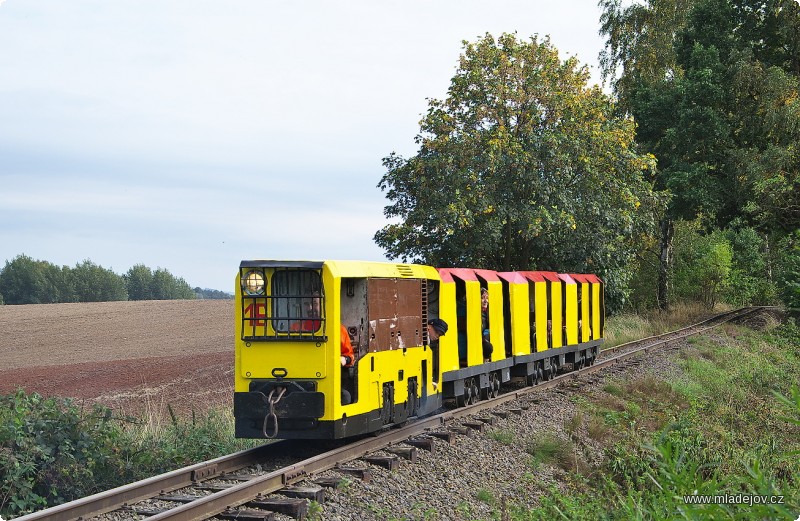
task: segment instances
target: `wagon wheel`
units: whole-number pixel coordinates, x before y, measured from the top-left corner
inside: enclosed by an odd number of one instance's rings
[[[471,404],[473,399],[472,394],[472,380],[467,378],[464,382],[464,390],[461,396],[457,397],[457,405],[460,407],[464,407]]]
[[[490,372],[489,378],[489,382],[487,387],[480,389],[480,399],[483,400],[487,400],[492,398],[492,376]]]
[[[460,396],[456,397],[456,403],[458,407],[464,407],[468,405],[470,397],[469,396],[469,387],[465,386],[464,391]]]
[[[539,374],[538,370],[534,369],[533,373],[529,375],[526,376],[526,384],[529,386],[534,386],[539,384]]]
[[[488,378],[488,383],[487,387],[480,389],[480,395],[482,400],[487,400],[492,398],[496,396],[494,389],[494,381],[496,377],[495,373],[489,373]]]
[[[477,403],[481,399],[480,395],[481,391],[477,384],[473,379],[472,388],[471,386],[472,392],[471,391],[472,398],[472,402],[473,404]]]
[[[493,399],[499,395],[500,385],[500,379],[497,373],[493,373],[490,377],[490,381],[491,395]]]

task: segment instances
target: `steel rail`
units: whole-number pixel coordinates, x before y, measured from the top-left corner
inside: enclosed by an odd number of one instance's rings
[[[404,426],[391,428],[379,434],[324,453],[181,505],[148,518],[152,521],[170,520],[181,521],[205,519],[264,494],[272,493],[315,474],[331,469],[340,463],[361,457],[369,453],[444,426],[457,420],[514,401],[521,400],[531,393],[542,391],[621,362],[651,348],[669,344],[700,333],[726,322],[750,315],[766,307],[740,309],[720,314],[695,324],[673,331],[630,342],[602,350],[600,355],[625,348],[633,349],[616,356],[599,360],[591,366],[557,376],[540,384],[505,393],[497,397],[421,419]],[[189,486],[202,479],[208,479],[243,468],[264,457],[277,444],[268,444],[150,478],[17,518],[14,521],[30,521],[44,519],[63,521],[104,513],[170,491]]]

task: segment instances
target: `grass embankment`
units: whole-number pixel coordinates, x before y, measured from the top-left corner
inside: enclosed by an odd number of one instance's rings
[[[557,479],[547,484],[531,479],[526,486],[540,487],[542,493],[540,505],[514,505],[510,502],[497,516],[516,521],[547,519],[655,519],[784,519],[795,521],[800,513],[800,359],[800,329],[791,322],[780,326],[771,320],[759,331],[728,324],[709,334],[689,339],[689,347],[676,356],[674,367],[658,376],[645,370],[635,380],[608,380],[601,392],[575,398],[578,412],[565,423],[562,435],[546,434],[532,440],[516,440],[508,433],[496,433],[506,443],[523,443],[531,457],[528,463],[534,476],[540,465],[554,466]],[[634,333],[631,338],[647,336],[662,326],[646,324],[647,332]],[[701,505],[689,503],[703,495],[717,503]],[[623,317],[622,329],[630,329],[631,317]],[[618,325],[613,318],[608,326],[611,333]]]
[[[726,306],[717,306],[713,312],[709,311],[707,307],[699,303],[687,303],[675,306],[667,313],[655,310],[642,314],[622,313],[609,318],[605,330],[604,347],[611,347],[632,341],[660,334],[701,322],[715,314],[728,310]]]

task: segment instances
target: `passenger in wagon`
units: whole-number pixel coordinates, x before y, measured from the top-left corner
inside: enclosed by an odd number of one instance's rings
[[[490,361],[493,350],[493,347],[490,341],[489,318],[488,312],[489,304],[489,293],[487,288],[481,288],[481,318],[482,340],[482,344],[484,361],[486,362]]]
[[[448,326],[444,320],[438,318],[434,318],[429,320],[427,327],[428,336],[433,353],[433,384],[434,390],[438,390],[439,364],[439,338],[447,332]]]

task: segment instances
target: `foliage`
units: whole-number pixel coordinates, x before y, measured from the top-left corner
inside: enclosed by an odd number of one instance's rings
[[[206,288],[195,287],[193,290],[197,299],[220,299],[225,300],[233,298],[233,294],[223,291]]]
[[[128,299],[128,295],[125,280],[109,269],[103,268],[86,259],[71,271],[76,301],[87,302],[119,301]]]
[[[721,290],[730,284],[730,277],[732,261],[732,249],[724,234],[718,232],[703,234],[697,221],[691,222],[680,222],[676,224],[674,290],[679,299],[700,300],[710,308],[714,307]]]
[[[23,254],[10,261],[6,261],[5,267],[0,272],[0,293],[4,294],[4,299],[7,304],[31,304],[56,302],[59,297],[52,290],[51,284],[56,267],[33,259]]]
[[[614,116],[614,103],[597,87],[587,87],[588,71],[573,58],[562,61],[548,39],[524,41],[505,33],[496,40],[489,34],[474,43],[464,42],[464,51],[445,100],[431,99],[416,140],[420,147],[416,156],[406,159],[393,153],[383,160],[387,171],[378,185],[392,202],[384,210],[386,217],[399,219],[376,233],[375,241],[391,256],[439,265],[469,265],[499,270],[532,269],[598,273],[607,283],[607,304],[612,308],[619,306],[626,296],[631,260],[641,241],[652,234],[663,199],[653,191],[648,176],[653,167],[652,156],[638,154],[633,147],[634,126],[631,120]]]
[[[84,409],[67,399],[47,398],[19,390],[13,394],[0,396],[0,515],[6,518],[49,507],[157,474],[216,457],[254,445],[251,441],[234,440],[231,415],[213,411],[199,419],[193,414],[189,420],[184,420],[173,414],[171,423],[162,428],[152,422],[114,416],[110,409],[99,406]]]
[[[796,230],[793,234],[786,236],[782,241],[779,250],[781,252],[778,263],[780,285],[782,289],[782,299],[789,306],[796,309],[800,309],[800,230]]]
[[[130,300],[157,300],[190,299],[196,298],[194,292],[184,279],[173,276],[168,270],[158,268],[154,273],[149,267],[137,263],[128,271],[124,277],[128,287]]]
[[[121,276],[88,260],[78,263],[73,269],[67,266],[59,267],[47,261],[36,260],[22,254],[7,263],[0,273],[0,293],[4,296],[5,304],[30,304],[72,302],[92,302],[151,299],[195,299],[195,293],[183,279],[174,276],[165,269],[157,269],[154,274],[151,269],[139,264],[131,268],[126,275]]]
[[[681,72],[673,46],[678,31],[685,25],[687,16],[696,0],[651,0],[641,3],[628,3],[623,9],[621,0],[600,0],[599,5],[602,11],[600,33],[607,36],[605,49],[600,53],[600,63],[604,80],[610,80],[624,111],[630,110],[628,104],[640,86],[668,78],[679,76]],[[616,75],[621,68],[622,75]]]
[[[125,276],[130,301],[131,300],[153,300],[153,274],[151,269],[141,264],[136,264],[129,269]]]
[[[733,253],[730,276],[731,283],[724,292],[724,300],[736,306],[773,304],[777,301],[778,291],[772,272],[774,261],[769,253],[772,249],[769,243],[769,238],[761,236],[753,227],[728,228],[724,234],[726,239],[731,245]]]
[[[658,162],[656,188],[670,190],[671,196],[667,218],[692,220],[701,215],[707,228],[754,228],[774,246],[784,243],[781,238],[800,229],[800,206],[796,195],[800,189],[800,99],[800,60],[796,51],[800,48],[800,5],[792,0],[649,0],[622,8],[618,0],[603,0],[602,32],[608,38],[601,62],[606,76],[613,77],[620,68],[623,74],[614,83],[621,107],[633,116],[639,126],[636,140],[642,150],[654,154]],[[768,269],[756,275],[746,274],[742,282],[745,292],[740,301],[768,301],[776,294]],[[669,251],[670,234],[661,233],[662,251]],[[667,254],[661,262],[671,262]]]
[[[119,455],[120,433],[111,420],[111,410],[98,407],[85,412],[71,402],[31,395],[19,391],[14,394],[0,397],[0,469],[4,470],[0,484],[0,514],[15,515],[86,496],[99,491],[101,484],[121,484],[133,471]]]

